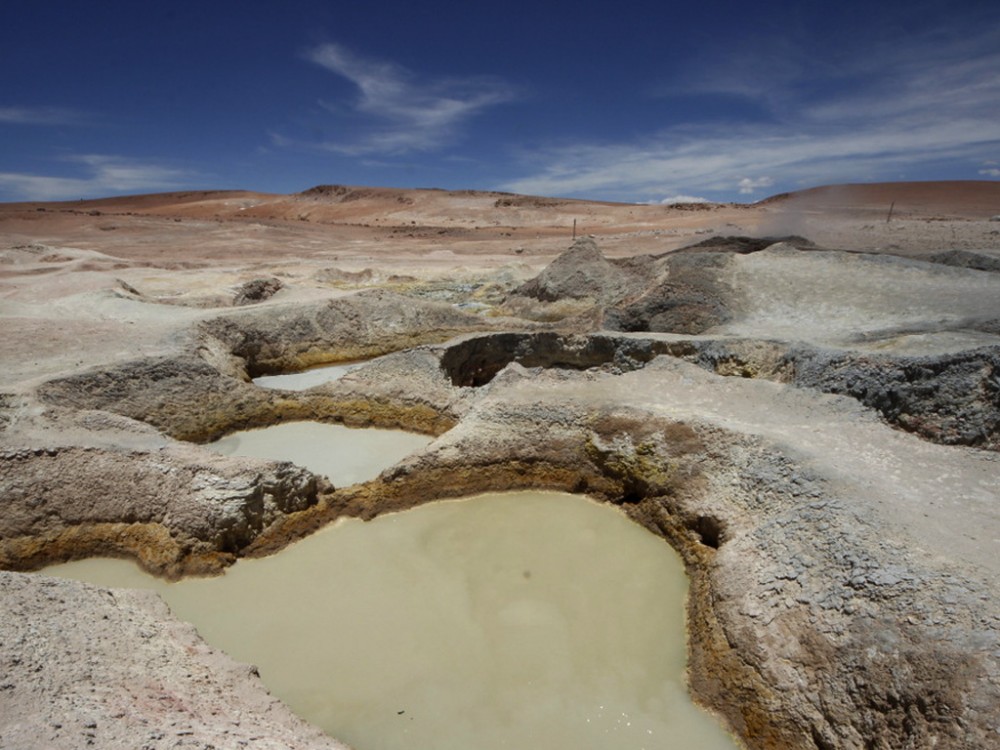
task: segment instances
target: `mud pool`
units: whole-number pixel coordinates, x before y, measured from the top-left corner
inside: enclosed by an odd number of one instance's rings
[[[153,588],[161,594],[177,616],[194,623],[204,638],[239,660],[256,664],[267,687],[305,718],[357,748],[495,748],[523,746],[593,748],[735,748],[735,743],[712,718],[692,704],[685,687],[684,572],[674,550],[614,509],[577,496],[555,493],[521,492],[434,503],[365,523],[354,519],[339,522],[269,558],[239,561],[221,577],[168,583],[148,576],[126,561],[92,559],[48,568],[47,573],[113,586]]]
[[[294,391],[301,391],[336,380],[367,363],[367,361],[358,361],[331,365],[321,366],[295,373],[260,376],[253,379],[253,383],[264,388]]]
[[[317,474],[325,475],[337,486],[345,486],[370,480],[411,453],[424,447],[433,439],[427,436],[398,430],[348,428],[341,425],[306,421],[274,425],[264,428],[236,432],[204,446],[219,453],[229,455],[291,461]]]
[[[516,746],[599,748],[734,748],[734,743],[713,719],[691,703],[685,686],[684,573],[678,557],[667,545],[611,508],[574,495],[522,491],[432,504],[367,522],[345,519],[269,558],[241,560],[220,577],[169,583],[150,577],[126,561],[93,559],[52,567],[45,572],[108,586],[150,588],[160,593],[178,617],[193,622],[206,640],[241,661],[256,664],[267,687],[303,717],[357,748],[496,748]],[[313,422],[296,422],[233,434],[207,447],[228,454],[292,460],[343,485],[369,480],[431,439],[399,431],[354,429]]]

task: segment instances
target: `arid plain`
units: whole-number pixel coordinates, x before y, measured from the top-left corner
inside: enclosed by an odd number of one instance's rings
[[[524,487],[568,490],[613,503],[678,549],[688,570],[689,683],[693,694],[750,748],[986,748],[1000,741],[1000,182],[831,185],[745,205],[626,205],[482,192],[320,186],[295,195],[201,192],[0,206],[0,569],[0,747],[338,747],[267,694],[256,675],[206,645],[151,595],[114,592],[19,572],[90,555],[125,556],[166,577],[218,573],[239,557],[272,553],[342,515],[370,517],[440,498]],[[216,456],[199,445],[234,430],[298,419],[409,429],[436,437],[427,447],[367,483],[342,488],[291,464]],[[257,388],[254,376],[378,357],[338,381],[296,393]]]

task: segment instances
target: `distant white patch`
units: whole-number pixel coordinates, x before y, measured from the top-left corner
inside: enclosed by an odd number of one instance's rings
[[[666,205],[687,204],[694,204],[707,203],[712,202],[703,197],[693,196],[679,194],[659,200],[647,202],[650,204]]]
[[[751,194],[758,189],[772,186],[774,182],[772,178],[764,176],[757,178],[744,178],[739,181],[738,185],[740,194]]]
[[[1000,177],[1000,168],[993,167],[995,168],[990,168],[979,170],[979,174],[982,175],[992,177]]]

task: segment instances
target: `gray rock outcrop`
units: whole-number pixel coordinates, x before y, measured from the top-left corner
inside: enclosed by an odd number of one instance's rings
[[[241,306],[258,303],[269,299],[275,294],[282,289],[283,285],[279,279],[273,277],[254,279],[243,284],[238,288],[233,299],[233,306]]]

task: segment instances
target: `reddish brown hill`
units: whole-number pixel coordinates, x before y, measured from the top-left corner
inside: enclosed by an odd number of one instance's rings
[[[865,183],[823,186],[775,196],[760,203],[777,207],[793,207],[799,210],[836,213],[872,212],[886,214],[892,205],[894,214],[926,218],[970,218],[983,219],[1000,214],[1000,181],[926,181],[920,182]]]

